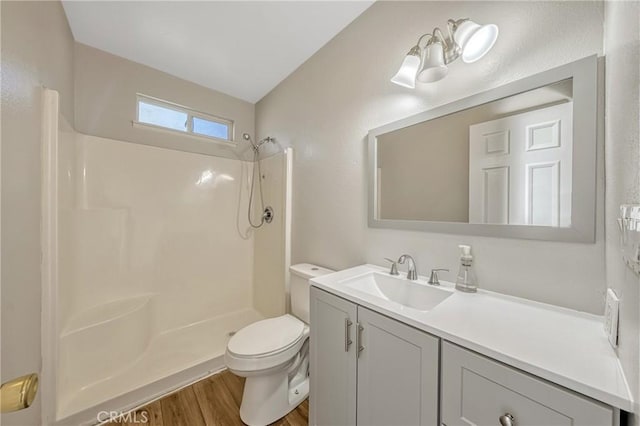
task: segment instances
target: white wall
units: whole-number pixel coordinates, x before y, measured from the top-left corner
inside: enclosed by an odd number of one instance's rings
[[[608,285],[614,289],[621,300],[618,353],[636,401],[640,400],[640,346],[640,278],[624,265],[621,255],[616,219],[619,215],[620,204],[631,203],[640,203],[640,24],[640,2],[606,2],[605,12],[606,90],[606,280]],[[635,424],[640,426],[640,414],[635,415]],[[640,404],[637,403],[637,413],[640,413]]]
[[[388,230],[368,229],[366,217],[366,134],[372,128],[592,54],[602,54],[603,26],[603,3],[592,2],[377,2],[256,105],[256,129],[259,134],[270,134],[295,148],[292,262],[307,261],[338,269],[366,262],[384,264],[383,258],[409,253],[416,257],[420,274],[427,274],[433,267],[447,267],[453,270],[442,278],[453,279],[458,267],[458,243],[473,244],[480,284],[483,288],[600,314],[604,289],[604,262],[603,205],[600,193],[596,244],[573,244],[458,236]],[[450,17],[470,17],[480,22],[495,22],[502,32],[495,47],[485,58],[475,64],[453,63],[445,80],[413,90],[404,89],[389,82],[406,53],[420,35],[436,26],[443,26]],[[602,189],[603,179],[601,174],[599,184]]]
[[[52,87],[61,93],[62,102],[60,111],[69,120],[73,121],[73,39],[60,2],[20,2],[2,1],[1,5],[2,13],[1,29],[2,35],[1,55],[2,127],[2,257],[2,301],[1,382],[40,370],[40,313],[41,299],[40,264],[41,260],[40,241],[41,169],[40,159],[41,141],[41,86]],[[40,425],[40,396],[36,402],[29,410],[1,415],[3,425]]]
[[[221,93],[143,65],[76,42],[74,55],[75,89],[75,101],[76,105],[75,122],[76,130],[82,133],[119,140],[226,157],[250,159],[251,154],[248,143],[242,139],[242,133],[247,132],[254,136],[254,104]],[[173,133],[155,132],[142,128],[133,127],[132,122],[136,117],[136,93],[143,94],[175,103],[203,112],[229,119],[234,121],[235,139],[239,146],[232,149],[191,137]]]

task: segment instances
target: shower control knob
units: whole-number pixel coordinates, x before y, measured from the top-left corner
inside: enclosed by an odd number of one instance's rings
[[[272,207],[271,206],[267,206],[264,211],[263,214],[263,218],[266,223],[271,223],[273,219],[274,215],[274,212]]]

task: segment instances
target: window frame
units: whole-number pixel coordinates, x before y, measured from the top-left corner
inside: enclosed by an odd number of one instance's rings
[[[235,124],[233,120],[200,111],[175,103],[140,93],[137,93],[135,107],[136,111],[134,125],[194,138],[203,139],[209,142],[219,143],[236,146],[235,139]],[[145,103],[178,112],[187,114],[186,129],[183,131],[151,123],[140,121],[140,101]],[[194,117],[215,123],[225,125],[229,128],[228,139],[220,138],[199,133],[193,131],[193,121]]]

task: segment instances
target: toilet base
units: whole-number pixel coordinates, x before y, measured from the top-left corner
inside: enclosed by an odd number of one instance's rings
[[[252,376],[246,378],[240,410],[240,416],[243,422],[250,426],[265,426],[283,417],[295,408],[307,398],[309,391],[309,378],[289,381],[289,376],[285,370],[268,376]]]

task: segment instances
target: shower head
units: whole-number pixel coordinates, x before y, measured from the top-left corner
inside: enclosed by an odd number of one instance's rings
[[[258,143],[254,145],[256,149],[259,149],[263,144],[268,143],[274,143],[275,141],[275,139],[271,137],[266,137],[258,142]]]
[[[267,137],[261,140],[256,143],[254,143],[249,133],[243,133],[242,136],[244,140],[249,141],[252,147],[255,152],[258,152],[260,147],[264,144],[267,143],[274,143],[275,139],[272,137]]]

